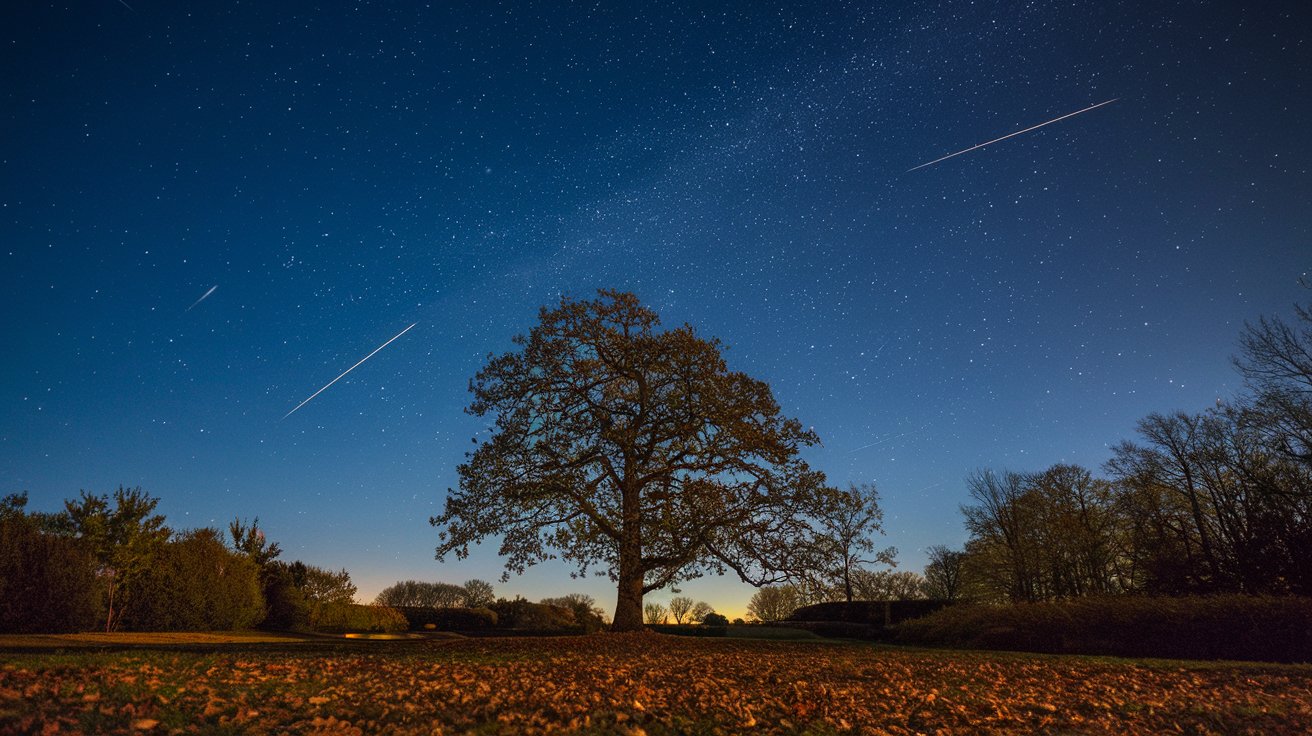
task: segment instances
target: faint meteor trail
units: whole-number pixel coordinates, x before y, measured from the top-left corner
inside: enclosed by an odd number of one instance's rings
[[[198,299],[183,312],[188,312],[207,298],[217,289],[217,283],[208,290]]]
[[[910,435],[918,434],[926,429],[930,425],[924,425],[922,427],[897,434],[883,437],[873,442],[851,450],[846,454],[852,454],[859,451],[884,444],[891,441]]]
[[[1120,98],[1113,98],[1108,100],[1027,128],[1003,136],[944,156],[934,160],[909,169],[905,173],[930,166],[946,160],[1007,139],[1060,121],[1117,101]]]
[[[374,350],[334,379],[311,395],[286,414],[282,419],[286,418],[310,401],[367,360],[417,325],[417,322],[410,325]]]

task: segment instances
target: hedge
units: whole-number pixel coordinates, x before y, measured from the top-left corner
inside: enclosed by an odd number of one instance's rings
[[[388,632],[403,631],[408,628],[407,620],[399,611],[385,606],[336,603],[315,603],[310,606],[309,619],[309,627],[316,631],[331,633],[362,632]]]
[[[789,622],[839,622],[880,627],[894,625],[904,621],[927,615],[947,606],[951,602],[944,600],[927,599],[919,600],[828,602],[810,605],[795,610],[789,617]]]
[[[498,625],[498,617],[495,612],[487,608],[447,607],[440,608],[407,606],[394,608],[407,620],[409,630],[473,631],[492,629]]]
[[[1131,596],[1086,598],[1055,602],[1019,604],[1002,606],[954,605],[923,618],[903,622],[892,629],[893,639],[902,643],[971,648],[1043,652],[1188,659],[1225,659],[1312,663],[1312,599],[1296,597],[1259,597],[1231,595],[1210,597],[1149,597]]]

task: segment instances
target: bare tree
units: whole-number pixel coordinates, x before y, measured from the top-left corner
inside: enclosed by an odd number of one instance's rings
[[[463,586],[465,593],[464,605],[470,607],[485,607],[496,601],[493,584],[479,579],[472,579],[465,582]]]
[[[788,619],[799,606],[799,595],[797,589],[792,586],[769,586],[758,589],[749,602],[747,609],[749,617],[762,622],[775,622]]]
[[[967,554],[962,550],[954,550],[943,545],[936,545],[928,548],[929,562],[926,566],[924,572],[926,594],[932,598],[954,601],[962,597],[963,585],[963,573]]]
[[[1312,467],[1312,305],[1295,305],[1296,323],[1292,325],[1277,317],[1262,317],[1256,324],[1246,323],[1240,338],[1240,355],[1234,359],[1235,365],[1245,378],[1254,396],[1249,412],[1255,424],[1263,428],[1272,444],[1284,454]],[[1305,287],[1312,288],[1312,283],[1303,281]]]
[[[670,601],[668,606],[670,615],[673,617],[675,624],[684,624],[684,618],[690,615],[695,605],[693,599],[685,596],[675,596]]]
[[[854,597],[853,580],[867,564],[894,564],[896,549],[891,547],[881,550],[876,549],[873,536],[882,533],[883,512],[879,506],[879,496],[873,483],[850,485],[846,491],[834,490],[835,502],[829,505],[829,512],[817,518],[816,557],[821,580],[811,582],[810,589],[838,586],[849,603]]]
[[[646,602],[643,607],[644,619],[645,623],[650,625],[661,624],[665,622],[668,612],[665,606],[655,602]]]

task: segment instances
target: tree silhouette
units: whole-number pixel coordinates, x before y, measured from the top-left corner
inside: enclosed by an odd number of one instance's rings
[[[443,513],[429,521],[441,531],[436,556],[466,557],[470,545],[490,536],[500,536],[507,575],[556,556],[577,565],[580,573],[603,572],[618,584],[614,630],[641,629],[643,594],[708,573],[732,572],[756,585],[788,579],[802,568],[810,521],[833,501],[820,475],[797,458],[798,450],[818,440],[795,419],[783,418],[767,384],[726,368],[718,340],[699,337],[689,325],[659,332],[659,318],[632,294],[603,290],[593,302],[564,298],[556,309],[543,308],[530,335],[514,338],[519,350],[490,359],[471,382],[473,416],[495,416],[495,429],[459,469],[459,488],[449,491]]]
[[[65,501],[66,511],[75,535],[88,545],[97,564],[97,575],[102,581],[106,601],[105,631],[113,631],[119,626],[122,613],[130,602],[134,587],[150,566],[155,556],[170,535],[170,530],[164,526],[165,517],[153,513],[159,499],[150,496],[139,488],[129,489],[119,487],[113,494],[113,507],[108,495],[92,495],[82,490],[78,501]]]

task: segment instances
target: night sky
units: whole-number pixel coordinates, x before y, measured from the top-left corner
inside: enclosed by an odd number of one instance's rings
[[[462,562],[435,563],[436,532],[428,523],[485,423],[465,415],[468,379],[562,294],[591,297],[597,288],[632,290],[672,325],[687,322],[727,343],[730,367],[769,382],[785,412],[817,430],[825,445],[805,455],[835,483],[875,481],[902,569],[921,570],[927,545],[963,543],[964,476],[981,467],[1035,470],[1066,461],[1097,469],[1147,412],[1204,409],[1243,390],[1230,362],[1243,321],[1290,310],[1312,265],[1312,7],[1305,3],[504,3],[432,4],[79,0],[68,4],[7,3],[0,13],[0,336],[0,492],[29,491],[32,509],[51,510],[79,492],[143,486],[176,529],[256,517],[289,558],[350,571],[365,601],[394,580],[498,579],[495,543]],[[614,586],[547,564],[496,588],[532,598],[586,591],[612,609]],[[715,579],[686,585],[685,592],[739,616],[752,589]],[[913,172],[911,167],[1115,97],[1116,102]],[[284,420],[298,403],[413,322],[417,326]]]

